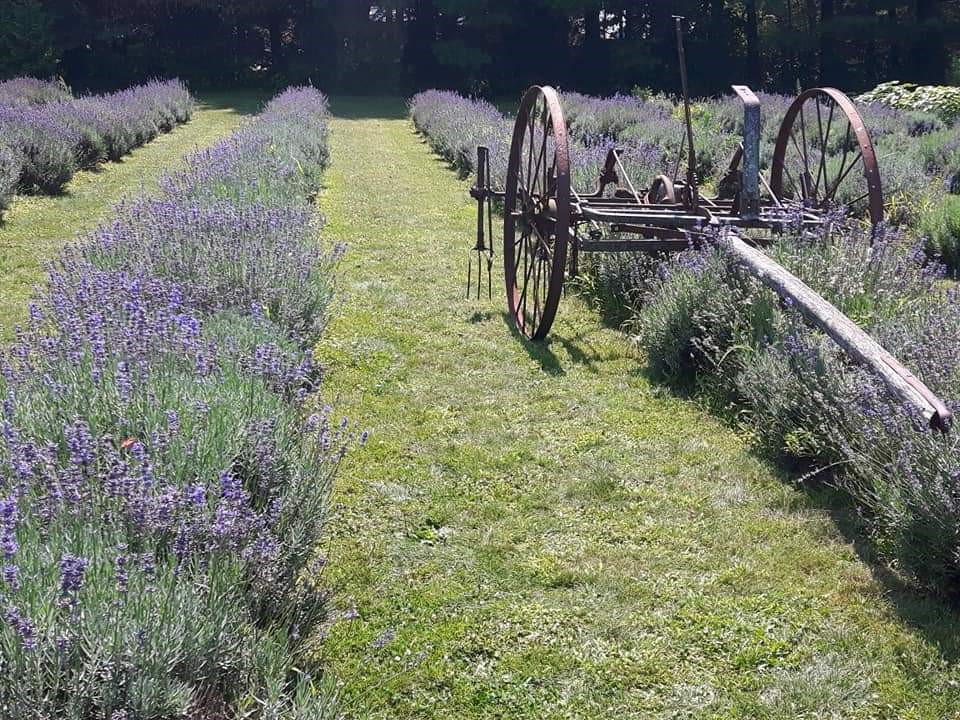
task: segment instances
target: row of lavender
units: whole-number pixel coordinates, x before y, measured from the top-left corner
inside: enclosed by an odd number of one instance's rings
[[[859,502],[878,546],[894,566],[919,582],[950,592],[960,591],[960,450],[956,433],[948,437],[934,433],[893,404],[872,376],[850,364],[829,339],[807,327],[795,311],[707,247],[661,263],[637,256],[592,256],[584,282],[645,350],[652,374],[660,380],[701,391],[772,453],[804,469],[810,482],[829,479]],[[859,231],[853,229],[814,239],[789,236],[771,250],[775,257],[874,335],[943,398],[960,399],[960,292],[943,285],[944,267],[924,252],[924,238],[914,230],[886,231],[872,243]],[[647,157],[664,159],[680,143],[673,106],[655,98],[646,103],[624,98],[605,100],[568,95],[566,106],[576,146],[572,153],[574,183],[588,188],[601,149],[612,141],[632,148],[627,163],[634,173]],[[433,90],[412,99],[411,116],[433,147],[467,173],[474,143],[492,147],[494,172],[504,173],[510,126],[491,106]],[[915,160],[892,164],[882,149],[886,184],[910,177],[909,162],[919,165],[918,186],[929,197],[941,199],[953,186],[944,182],[957,167],[948,147],[960,134],[927,116],[868,108],[866,112],[880,148],[901,146],[901,155],[911,159],[912,147],[939,147],[940,157],[952,159],[936,169]],[[713,134],[702,132],[701,172],[710,177],[733,140],[739,109],[718,100],[697,104],[698,127],[718,127]],[[767,158],[776,122],[763,128]],[[785,106],[786,98],[766,98],[766,107]],[[912,201],[906,186],[892,203]]]
[[[78,169],[92,167],[108,159],[116,161],[133,150],[190,119],[194,106],[193,98],[180,81],[154,82],[112,94],[73,98],[59,85],[26,77],[0,83],[0,214],[7,206],[16,191],[54,194],[60,191]]]
[[[327,160],[327,99],[313,88],[295,88],[273,98],[261,115],[219,144],[190,156],[184,169],[164,176],[159,195],[130,199],[118,207],[116,217],[61,254],[29,309],[29,320],[0,359],[0,677],[0,704],[5,716],[23,718],[327,717],[330,701],[319,680],[307,673],[317,627],[324,619],[325,595],[314,583],[324,560],[316,554],[331,478],[353,438],[346,422],[333,422],[328,407],[307,416],[307,401],[322,377],[310,351],[322,332],[332,296],[333,268],[342,248],[319,246],[312,198]]]

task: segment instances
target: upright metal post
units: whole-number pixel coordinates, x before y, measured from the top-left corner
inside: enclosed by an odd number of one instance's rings
[[[684,105],[688,152],[687,184],[689,188],[692,208],[697,211],[699,204],[699,199],[696,181],[696,157],[694,143],[688,87],[688,82],[683,39],[683,30],[682,26],[683,16],[673,16],[675,22]]]
[[[744,124],[740,205],[739,212],[745,220],[756,220],[760,214],[759,181],[760,177],[759,162],[760,126],[760,101],[749,87],[735,84],[732,88],[744,104]]]

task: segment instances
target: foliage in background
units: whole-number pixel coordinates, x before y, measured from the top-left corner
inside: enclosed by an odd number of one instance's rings
[[[318,247],[311,197],[326,162],[327,103],[313,88],[298,88],[276,97],[258,118],[166,180],[160,196],[128,200],[118,208],[116,217],[61,254],[30,307],[30,319],[0,361],[2,407],[0,515],[0,706],[13,717],[74,719],[235,714],[242,717],[291,718],[330,716],[330,697],[321,679],[310,674],[308,637],[325,616],[325,595],[303,573],[315,577],[324,560],[315,555],[330,481],[351,440],[348,425],[332,422],[329,408],[305,418],[302,402],[320,381],[321,371],[310,359],[331,299],[333,266],[341,249]],[[258,187],[245,193],[237,182]]]
[[[6,13],[0,33],[0,76],[61,73],[74,88],[101,90],[129,85],[144,77],[178,75],[196,88],[256,83],[280,86],[309,79],[341,92],[392,92],[440,86],[493,96],[517,94],[532,83],[548,83],[595,93],[624,92],[637,85],[675,94],[679,85],[673,14],[688,17],[686,48],[693,93],[703,95],[726,92],[732,82],[745,82],[754,87],[789,92],[798,84],[866,89],[891,76],[926,84],[945,82],[957,44],[958,5],[934,0],[863,0],[751,1],[649,0],[400,0],[376,3],[359,0],[251,0],[105,1],[101,0],[7,0],[16,11]]]
[[[5,77],[20,75],[50,76],[56,71],[59,54],[58,44],[53,25],[53,13],[39,0],[8,0],[3,7],[3,21],[0,25],[0,76]]]
[[[931,113],[949,124],[960,118],[960,88],[948,86],[923,86],[895,81],[889,81],[879,85],[872,90],[859,96],[856,100],[866,103],[877,103],[903,110],[914,110]]]

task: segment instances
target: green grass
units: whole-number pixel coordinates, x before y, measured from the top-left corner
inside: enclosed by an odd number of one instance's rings
[[[34,285],[44,278],[44,265],[67,242],[109,216],[115,204],[124,196],[154,189],[158,179],[164,171],[174,168],[181,159],[196,148],[209,145],[235,129],[243,115],[255,112],[262,98],[248,93],[207,95],[190,122],[138,149],[118,162],[105,164],[94,170],[78,172],[59,196],[21,196],[16,199],[0,224],[0,331],[8,339],[13,325],[22,320]]]
[[[466,261],[476,222],[466,188],[412,131],[399,100],[333,99],[333,166],[319,203],[329,222],[325,237],[349,242],[341,308],[317,354],[329,367],[323,398],[373,432],[367,448],[349,457],[335,488],[326,575],[337,608],[322,646],[323,660],[339,683],[343,710],[349,718],[948,718],[960,716],[959,616],[934,600],[918,598],[858,555],[857,525],[823,498],[805,493],[755,457],[737,434],[701,408],[651,385],[642,372],[643,360],[580,299],[565,297],[551,342],[541,348],[519,340],[506,323],[499,291],[493,301],[464,300]]]

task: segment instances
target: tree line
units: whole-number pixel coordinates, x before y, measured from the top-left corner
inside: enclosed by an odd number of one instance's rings
[[[371,3],[358,0],[3,0],[0,21],[0,75],[60,75],[80,91],[113,88],[154,76],[178,75],[199,88],[281,84],[310,81],[332,92],[406,92],[434,85],[485,95],[513,94],[530,83],[550,83],[591,93],[627,92],[637,88],[675,92],[679,82],[673,15],[685,15],[686,45],[692,92],[699,94],[723,93],[732,82],[745,82],[757,88],[793,92],[797,87],[824,83],[858,91],[890,79],[927,83],[955,82],[960,71],[960,0],[398,0]]]

